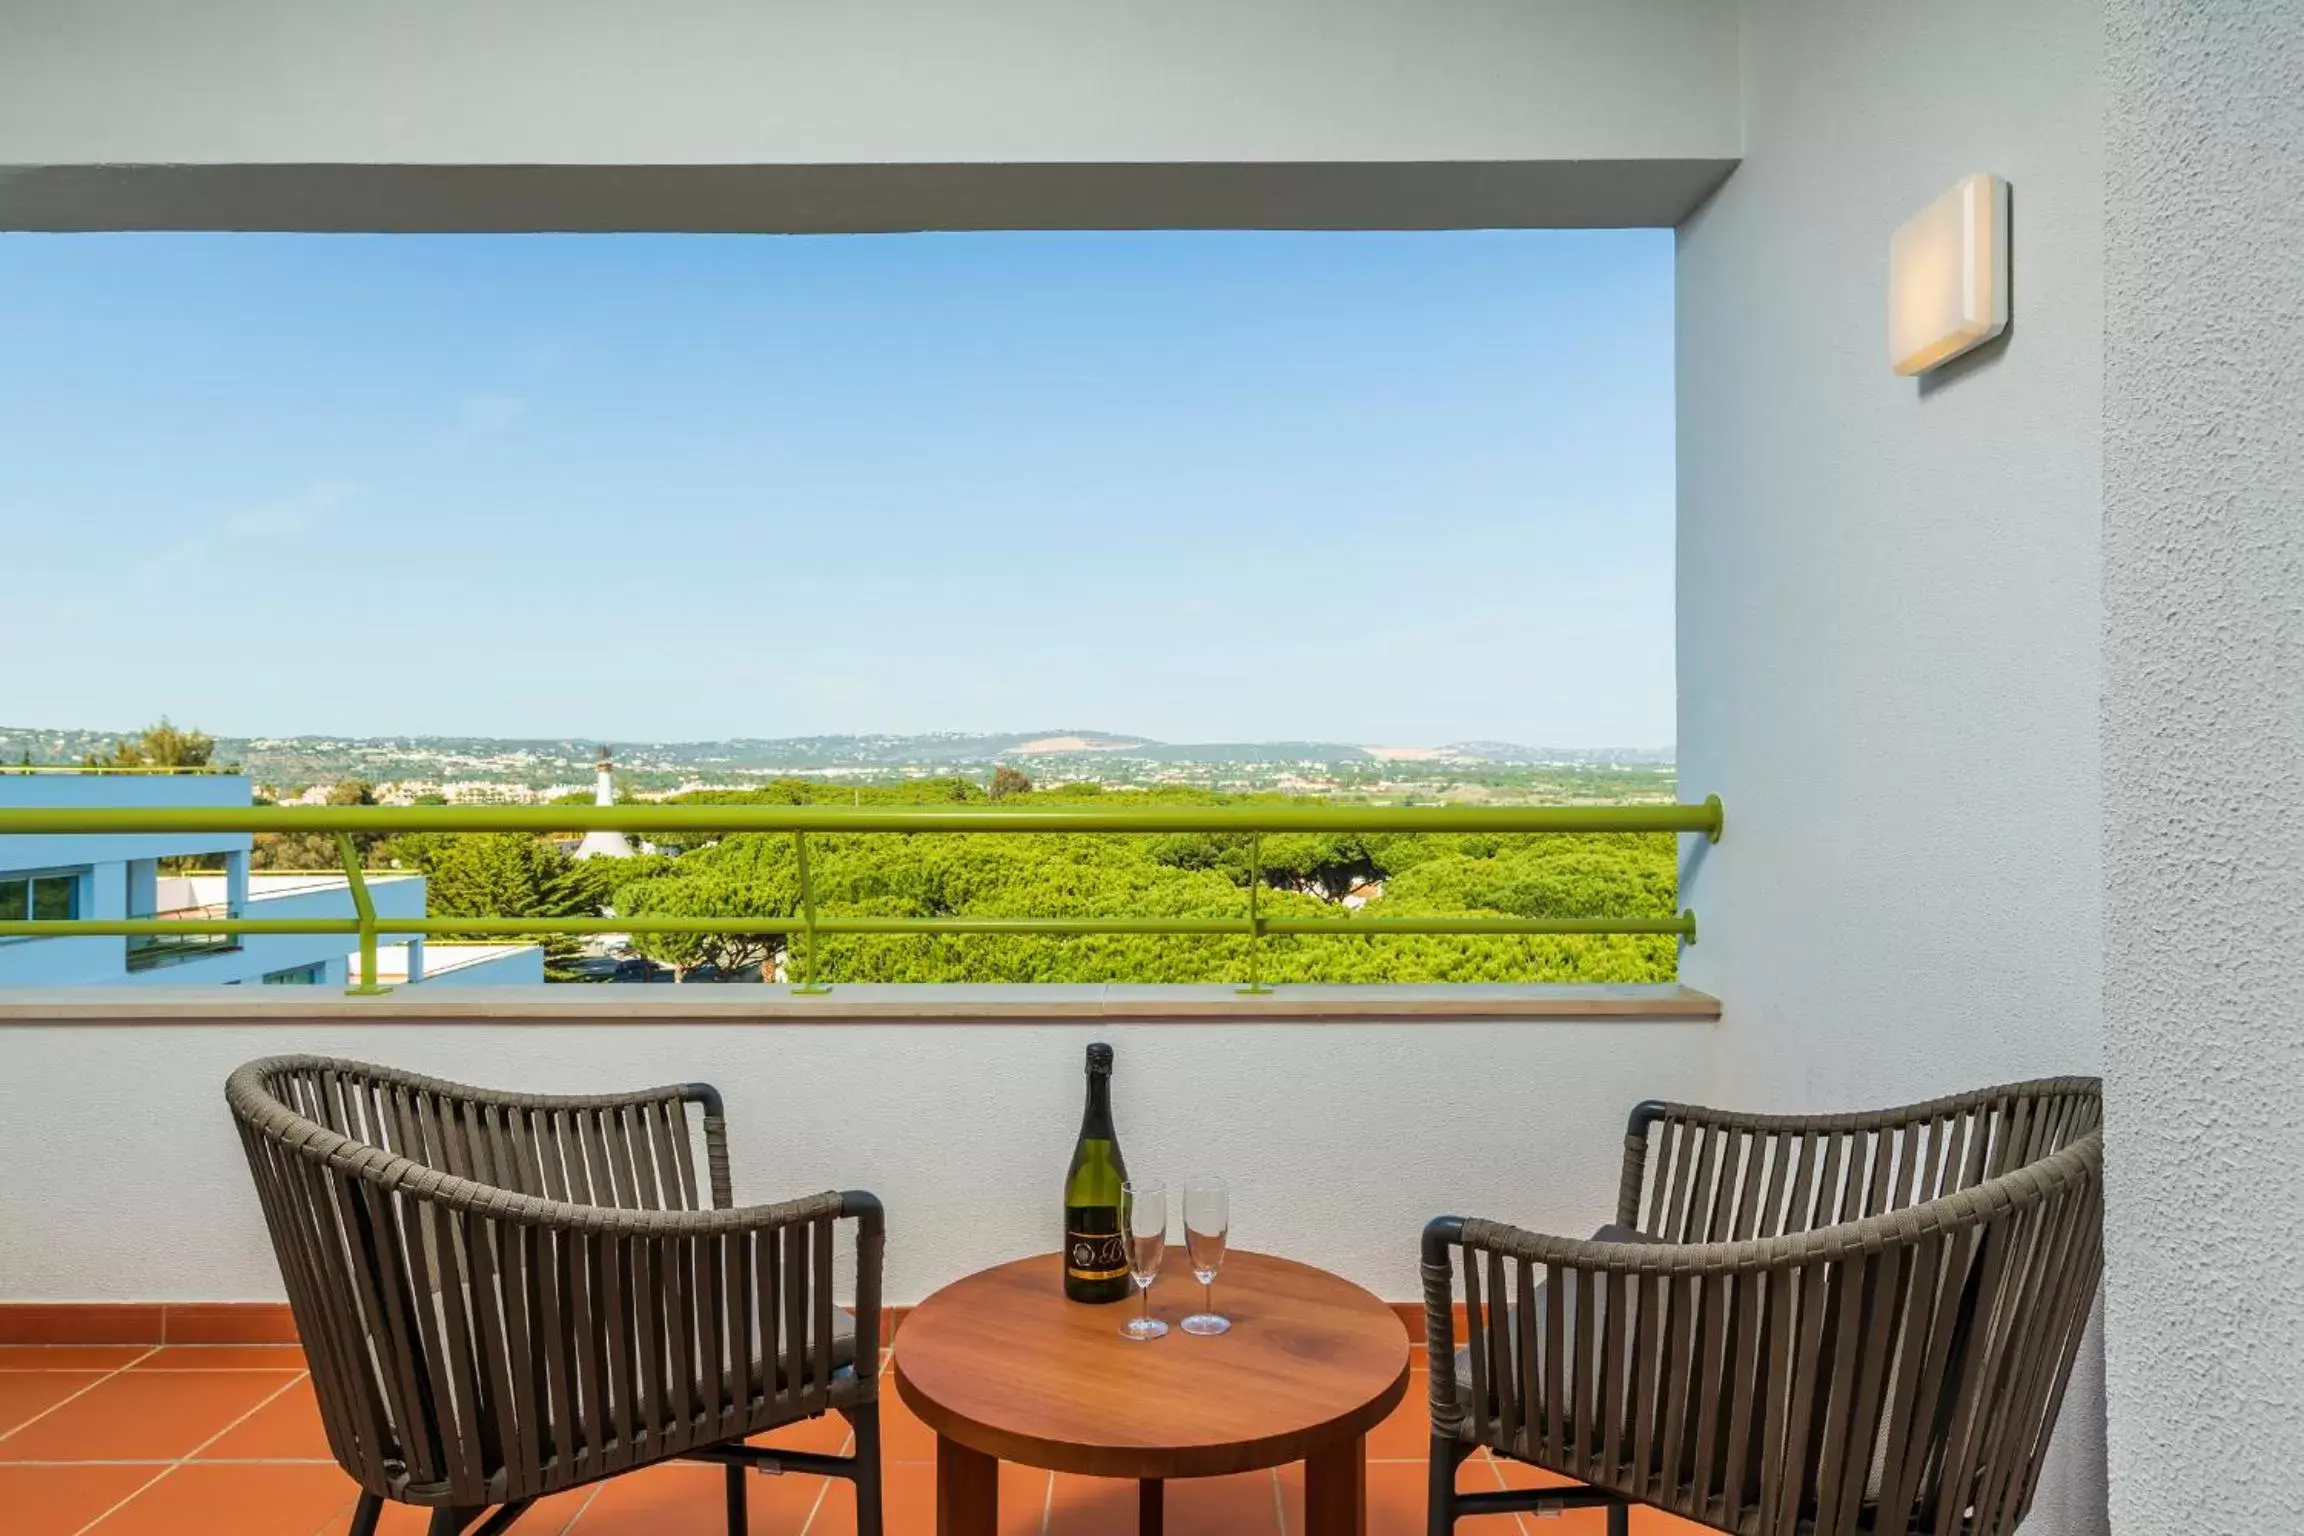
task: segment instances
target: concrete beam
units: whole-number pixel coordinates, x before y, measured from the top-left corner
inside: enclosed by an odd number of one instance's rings
[[[1106,0],[887,0],[837,6],[802,0],[692,0],[666,8],[591,0],[413,0],[387,7],[294,0],[102,0],[86,5],[0,8],[0,229],[747,230],[1216,227],[1310,228],[1674,224],[1734,166],[1741,140],[1736,7],[1727,0],[1172,0],[1157,6]]]
[[[176,230],[563,232],[656,231],[803,233],[1013,229],[1410,229],[1668,225],[1679,221],[1734,168],[1732,159],[1580,162],[734,166],[478,166],[276,165],[0,168],[0,228],[23,231]]]

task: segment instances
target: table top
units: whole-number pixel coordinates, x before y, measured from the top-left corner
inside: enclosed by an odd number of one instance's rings
[[[1201,1302],[1201,1289],[1185,1268],[1164,1275],[1152,1290],[1152,1312],[1172,1325],[1167,1337],[1144,1343],[1121,1337],[1120,1326],[1138,1310],[1135,1299],[1108,1305],[1073,1304],[1062,1295],[1060,1255],[1047,1254],[988,1269],[940,1290],[903,1318],[895,1345],[895,1377],[904,1401],[928,1427],[981,1453],[1038,1467],[1105,1477],[1172,1478],[1223,1475],[1303,1459],[1315,1445],[1368,1431],[1402,1400],[1410,1371],[1407,1333],[1395,1313],[1361,1288],[1315,1267],[1237,1249],[1227,1256],[1215,1288],[1215,1306],[1234,1326],[1215,1338],[1186,1335],[1177,1324]]]

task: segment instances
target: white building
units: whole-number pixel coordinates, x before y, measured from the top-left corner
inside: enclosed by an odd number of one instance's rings
[[[0,835],[0,915],[13,919],[243,918],[350,918],[355,912],[346,877],[331,874],[250,872],[252,837],[244,832],[194,835]],[[309,984],[347,986],[357,963],[345,934],[258,934],[229,936],[187,933],[183,936],[105,935],[0,939],[0,986]],[[251,803],[250,780],[238,774],[137,775],[44,773],[0,775],[0,807],[239,807]],[[382,980],[400,984],[450,978],[458,985],[535,983],[543,981],[542,949],[531,945],[427,945],[420,936],[401,935],[378,955]],[[422,917],[426,910],[426,881],[418,874],[371,873],[366,880],[380,918]],[[163,861],[222,856],[221,873],[164,874]]]

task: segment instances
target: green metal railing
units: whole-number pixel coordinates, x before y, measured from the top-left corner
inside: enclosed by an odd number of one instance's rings
[[[827,992],[814,976],[818,936],[939,934],[1148,935],[1231,936],[1248,940],[1248,993],[1264,993],[1257,959],[1265,936],[1356,937],[1391,935],[1667,935],[1695,942],[1695,914],[1646,917],[1270,917],[1262,910],[1262,837],[1269,834],[1700,834],[1717,842],[1725,820],[1717,795],[1699,804],[1598,807],[1429,807],[1246,805],[1210,807],[848,807],[817,805],[625,805],[610,807],[446,807],[0,808],[0,835],[325,833],[335,835],[355,912],[351,917],[0,920],[0,937],[339,934],[358,940],[364,981],[350,991],[368,995],[391,990],[377,983],[376,947],[379,934],[445,937],[513,931],[532,935],[612,933],[691,935],[777,933],[797,940],[795,993]],[[939,834],[1227,834],[1250,838],[1250,876],[1243,911],[1238,917],[912,918],[820,914],[810,868],[808,836],[828,833]],[[596,830],[648,835],[788,834],[794,839],[801,909],[791,915],[425,918],[378,918],[353,836],[416,833],[579,833]]]

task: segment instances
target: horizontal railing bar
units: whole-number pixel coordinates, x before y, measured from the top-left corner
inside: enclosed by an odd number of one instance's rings
[[[1672,917],[1251,919],[1247,918],[928,918],[819,916],[813,926],[818,933],[854,935],[979,934],[1246,936],[1256,932],[1318,937],[1370,937],[1388,934],[1477,935],[1691,935],[1694,919],[1684,914]],[[709,935],[802,932],[808,925],[804,915],[783,916],[471,917],[378,918],[378,932],[402,935],[519,934],[625,934]],[[293,919],[101,919],[0,921],[0,937],[292,934],[358,934],[357,918]]]
[[[1499,935],[1650,934],[1693,934],[1694,918],[1686,913],[1677,916],[1524,918],[1512,917],[1430,917],[1319,919],[1264,918],[1260,924],[1267,934],[1347,937],[1372,934]]]
[[[1351,832],[1540,834],[1698,833],[1717,839],[1724,818],[1716,796],[1701,804],[1500,807],[1239,805],[1214,807],[1058,808],[907,807],[871,808],[816,805],[688,805],[411,807],[0,807],[0,835],[77,834],[526,832],[725,833],[1347,833]]]
[[[354,917],[336,918],[315,917],[302,919],[120,919],[16,920],[0,921],[0,937],[138,936],[151,935],[169,936],[267,934],[303,935],[322,934],[357,934],[357,921]]]

